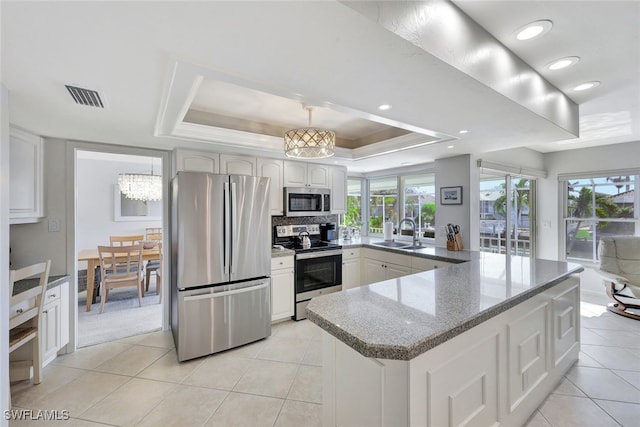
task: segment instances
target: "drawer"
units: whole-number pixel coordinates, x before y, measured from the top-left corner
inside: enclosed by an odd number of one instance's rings
[[[271,259],[271,268],[272,272],[274,270],[288,268],[293,268],[294,266],[294,257],[292,256],[284,256],[282,257],[275,257]]]
[[[400,254],[393,252],[369,248],[365,248],[364,258],[368,258],[376,260],[387,263],[391,263],[406,267],[411,267],[411,260],[412,256],[408,255]]]
[[[53,301],[58,300],[61,298],[61,287],[56,286],[54,288],[47,290],[45,294],[45,298],[43,303],[46,304]]]
[[[343,248],[343,260],[357,258],[361,257],[360,256],[360,248]]]
[[[453,264],[439,260],[435,260],[427,258],[417,257],[413,257],[412,260],[412,265],[411,265],[414,270],[422,271],[426,271],[431,270],[438,268],[444,268]]]

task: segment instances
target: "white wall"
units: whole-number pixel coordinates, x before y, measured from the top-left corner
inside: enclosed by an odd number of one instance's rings
[[[457,224],[462,228],[460,232],[465,249],[473,249],[474,241],[476,250],[478,245],[476,238],[471,241],[470,222],[471,214],[474,210],[472,203],[471,192],[472,188],[471,183],[471,172],[475,165],[471,165],[471,155],[463,155],[442,159],[436,160],[435,165],[436,209],[436,246],[442,247],[446,247],[446,235],[443,228],[447,223]],[[440,187],[462,186],[463,201],[462,205],[440,205]],[[477,194],[477,187],[473,187],[473,191]],[[476,202],[475,211],[477,212],[478,207]]]
[[[143,173],[150,173],[151,159],[140,161],[140,156],[135,156],[136,161],[116,161],[105,159],[87,159],[80,156],[77,161],[77,227],[76,242],[79,249],[94,248],[98,245],[109,245],[109,235],[120,235],[145,234],[146,227],[162,227],[162,220],[152,221],[114,221],[114,204],[113,187],[117,182],[118,174],[126,172]],[[158,167],[158,159],[154,165]],[[153,172],[158,174],[159,168]]]
[[[12,257],[14,268],[18,268],[48,259],[52,261],[50,275],[66,274],[66,200],[67,196],[65,182],[66,177],[65,156],[66,145],[64,140],[44,138],[44,219],[38,223],[28,224],[17,224],[11,225],[10,236],[11,241]],[[58,219],[60,223],[60,232],[48,232],[48,219]]]
[[[640,141],[627,143],[550,153],[544,154],[545,168],[548,173],[547,179],[540,179],[538,189],[538,222],[542,226],[538,226],[537,257],[557,260],[562,258],[560,241],[565,238],[560,233],[560,222],[562,217],[560,211],[562,193],[559,186],[558,179],[558,174],[599,171],[603,172],[640,167]]]
[[[4,85],[0,85],[0,284],[9,283],[9,174],[9,147],[8,92]],[[0,286],[0,403],[0,407],[4,412],[9,396],[9,385],[6,379],[9,378],[9,360],[8,356],[10,295],[9,286]],[[8,426],[8,421],[1,416],[0,426]]]

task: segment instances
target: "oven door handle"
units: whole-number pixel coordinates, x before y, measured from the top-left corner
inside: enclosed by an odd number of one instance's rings
[[[341,255],[344,253],[340,248],[339,250],[327,250],[319,251],[304,253],[296,254],[295,258],[298,260],[309,259]]]

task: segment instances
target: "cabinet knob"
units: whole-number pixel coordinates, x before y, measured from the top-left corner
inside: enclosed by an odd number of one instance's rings
[[[52,294],[48,297],[51,298],[55,298],[56,296],[56,294]]]
[[[17,309],[16,312],[17,313],[22,313],[23,311],[23,309],[19,308],[21,309]]]
[[[41,313],[46,314],[48,313],[48,310],[42,310],[44,311]]]
[[[283,262],[278,263],[281,265],[283,265]]]

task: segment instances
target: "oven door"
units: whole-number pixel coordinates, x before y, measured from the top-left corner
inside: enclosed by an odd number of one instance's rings
[[[309,293],[308,298],[314,296],[316,290],[341,285],[342,281],[342,249],[338,250],[330,250],[302,253],[296,255],[295,274],[295,282],[296,300],[304,299],[304,294]]]

